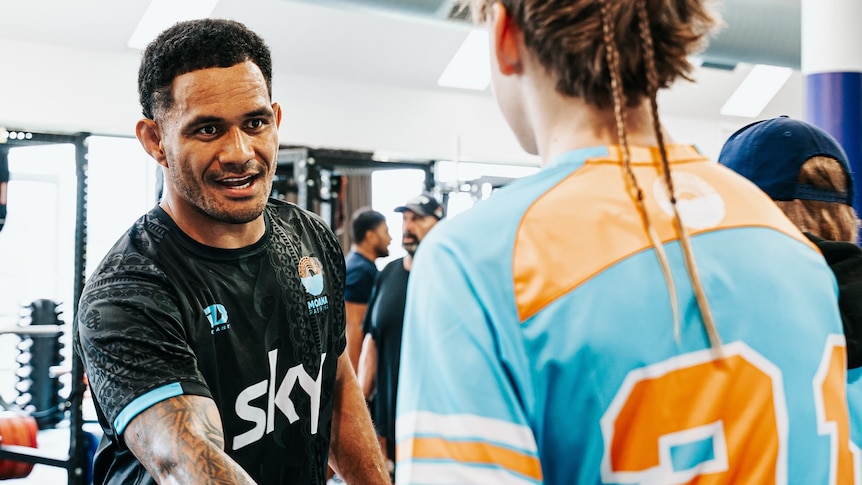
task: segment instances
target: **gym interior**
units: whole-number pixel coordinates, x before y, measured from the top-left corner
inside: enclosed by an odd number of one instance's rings
[[[0,423],[0,479],[13,483],[89,484],[88,468],[98,432],[81,366],[69,349],[77,297],[87,276],[120,233],[158,201],[161,174],[135,138],[134,126],[141,113],[135,88],[141,49],[129,44],[141,21],[158,3],[177,4],[155,0],[30,0],[0,5],[0,50],[3,54],[0,82],[0,177],[7,214],[0,238],[0,400],[7,424]],[[390,256],[376,261],[381,266],[404,254],[397,243],[402,218],[392,209],[424,189],[444,200],[448,217],[455,217],[508,182],[539,170],[539,160],[521,149],[498,110],[486,78],[468,89],[443,83],[440,75],[473,34],[469,13],[449,0],[210,0],[203,16],[238,19],[262,35],[274,51],[273,97],[285,111],[273,195],[314,211],[326,220],[347,248],[350,243],[346,222],[355,208],[370,206],[386,215],[393,241]],[[800,1],[730,0],[724,2],[725,28],[698,59],[693,82],[681,81],[659,96],[659,109],[668,131],[715,159],[726,137],[751,121],[781,115],[804,118],[805,91],[800,58]],[[753,71],[777,70],[776,88],[746,113],[731,111],[727,103]],[[162,19],[162,28],[179,19]],[[6,439],[13,431],[21,436],[15,440]]]

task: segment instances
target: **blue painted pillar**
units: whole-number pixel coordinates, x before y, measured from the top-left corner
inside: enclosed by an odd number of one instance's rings
[[[862,29],[859,25],[862,18],[862,0],[802,0],[801,7],[801,66],[805,81],[805,117],[807,121],[822,128],[838,140],[847,153],[854,177],[855,191],[854,209],[862,216]]]

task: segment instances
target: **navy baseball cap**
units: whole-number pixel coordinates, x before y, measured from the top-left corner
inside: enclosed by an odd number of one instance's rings
[[[412,198],[403,205],[395,208],[394,211],[397,212],[411,211],[421,216],[435,216],[439,221],[443,216],[443,208],[436,199],[430,193],[424,192]]]
[[[854,195],[853,180],[846,153],[834,137],[823,130],[811,124],[783,116],[752,123],[740,129],[726,141],[719,155],[719,162],[752,181],[774,200],[789,200],[800,199],[842,203],[852,206]],[[847,177],[847,189],[845,193],[796,182],[803,163],[816,156],[822,156],[834,159],[840,162]]]

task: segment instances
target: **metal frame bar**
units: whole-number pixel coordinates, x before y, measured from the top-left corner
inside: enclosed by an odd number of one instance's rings
[[[83,365],[73,348],[71,355],[72,365],[72,380],[68,404],[70,425],[70,441],[68,455],[61,458],[49,456],[38,449],[21,446],[0,444],[0,459],[37,464],[43,464],[68,469],[68,485],[87,485],[87,440],[83,427],[82,403],[85,389]],[[75,146],[76,186],[76,205],[75,252],[73,286],[73,308],[71,325],[74,336],[77,323],[75,319],[86,276],[87,209],[88,139],[90,133],[80,133],[73,135],[27,132],[30,136],[24,139],[8,140],[8,147],[71,143]]]

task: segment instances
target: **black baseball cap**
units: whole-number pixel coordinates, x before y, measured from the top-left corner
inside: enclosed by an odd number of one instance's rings
[[[396,207],[393,211],[398,212],[411,211],[420,216],[435,216],[438,220],[443,218],[443,208],[434,196],[427,192],[423,192],[407,201],[404,205]]]

